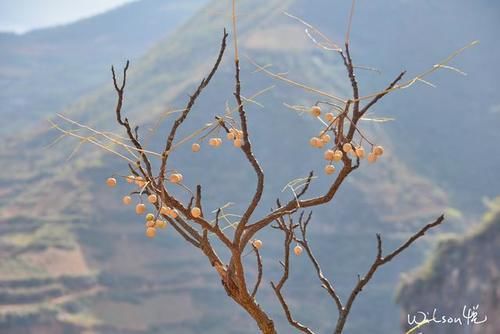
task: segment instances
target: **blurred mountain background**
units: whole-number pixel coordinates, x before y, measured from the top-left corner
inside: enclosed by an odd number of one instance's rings
[[[168,111],[184,107],[190,93],[213,63],[224,27],[230,28],[230,1],[182,1],[141,0],[72,24],[20,34],[0,33],[1,162],[0,195],[0,333],[256,333],[253,323],[227,299],[218,279],[206,260],[170,230],[151,241],[144,237],[142,219],[121,204],[121,196],[131,190],[121,184],[111,192],[102,182],[111,174],[128,175],[125,163],[87,144],[72,154],[78,142],[67,139],[52,145],[60,134],[45,121],[59,113],[104,131],[119,131],[113,111],[115,98],[110,75],[110,65],[122,66],[127,58],[131,60],[124,110],[154,151],[162,146],[172,118],[164,117]],[[364,123],[372,140],[385,146],[388,155],[375,166],[362,166],[339,193],[334,202],[315,211],[310,239],[326,274],[333,279],[343,297],[350,291],[358,274],[366,271],[374,253],[376,232],[383,234],[386,251],[396,246],[425,223],[445,211],[447,222],[381,271],[356,302],[346,333],[397,333],[404,327],[405,312],[442,302],[431,291],[447,285],[445,278],[423,282],[426,293],[412,293],[411,283],[423,275],[415,270],[428,255],[447,261],[446,252],[436,251],[433,244],[444,237],[480,228],[485,202],[500,195],[499,169],[500,115],[498,44],[500,5],[492,0],[394,1],[360,1],[355,12],[351,48],[355,64],[377,68],[380,72],[358,71],[362,95],[381,90],[404,68],[409,79],[475,39],[481,42],[451,63],[469,75],[444,70],[428,78],[437,88],[419,84],[388,96],[374,108],[372,116],[396,118],[391,123]],[[263,107],[249,103],[248,114],[255,150],[270,182],[257,215],[264,214],[277,196],[292,196],[281,189],[292,179],[305,176],[312,168],[319,175],[312,187],[314,194],[325,190],[329,179],[320,172],[323,166],[321,153],[309,148],[308,139],[319,131],[316,122],[287,108],[283,103],[310,105],[318,98],[257,72],[246,56],[260,64],[271,64],[274,72],[287,72],[290,78],[342,95],[350,94],[344,67],[336,55],[315,47],[304,33],[303,27],[283,14],[284,10],[307,20],[341,44],[351,2],[346,0],[244,0],[239,3],[239,37],[241,46],[243,94],[248,97],[265,88],[274,87],[256,99]],[[214,209],[230,201],[232,213],[239,213],[254,189],[254,174],[241,156],[225,144],[221,150],[204,149],[194,157],[188,145],[173,156],[172,163],[181,168],[188,185],[204,184],[206,207]],[[318,332],[331,331],[337,312],[318,284],[305,258],[296,258],[286,294],[294,311]],[[466,292],[453,284],[447,302],[478,298],[487,314],[496,314],[498,305],[484,298],[498,295],[499,237],[489,237],[477,243],[484,248],[468,253],[469,242],[454,242],[458,261],[480,261],[487,252],[489,280],[477,280],[484,270],[470,270],[465,280],[477,283]],[[182,133],[186,135],[224,112],[226,103],[234,105],[231,54],[229,49],[222,67],[200,99]],[[277,321],[279,333],[290,331],[267,282],[278,277],[283,238],[275,231],[265,231],[258,237],[264,241],[265,283],[258,297]],[[409,272],[399,290],[400,309],[395,300],[401,272]],[[498,218],[489,223],[491,235],[498,232]],[[498,331],[498,323],[488,322],[492,333]],[[460,333],[461,329],[445,327],[446,333]],[[449,277],[445,270],[434,275]]]

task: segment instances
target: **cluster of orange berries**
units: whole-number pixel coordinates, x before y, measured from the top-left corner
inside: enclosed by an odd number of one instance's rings
[[[227,135],[227,139],[233,142],[233,146],[237,147],[238,148],[242,147],[243,143],[243,131],[233,128],[232,127]],[[209,147],[210,146],[216,148],[221,146],[223,142],[222,138],[218,137],[213,137],[208,140]],[[193,143],[191,147],[192,152],[199,152],[201,149],[201,145],[198,143]]]
[[[327,149],[324,153],[324,159],[330,163],[324,167],[324,171],[328,176],[334,173],[336,169],[333,163],[342,160],[344,154],[350,154],[362,160],[366,156],[369,163],[375,163],[379,157],[383,155],[384,151],[383,146],[376,146],[372,145],[372,150],[367,156],[364,148],[360,145],[358,146],[354,146],[350,143],[344,143],[341,148],[333,149]],[[331,141],[331,136],[324,131],[318,136],[312,137],[309,142],[312,147],[321,149]],[[337,120],[333,113],[328,113],[324,115],[326,121],[334,125]],[[315,117],[319,117],[321,114],[321,108],[318,106],[312,106],[310,113]]]
[[[148,213],[145,217],[146,221],[145,225],[146,229],[145,232],[146,236],[150,238],[154,238],[157,233],[157,229],[165,229],[167,226],[167,221],[160,219],[152,213]],[[142,177],[138,176],[131,175],[126,177],[127,183],[134,183],[141,188],[145,186],[146,183]],[[167,215],[172,218],[177,217],[177,213],[175,209],[171,209],[163,205],[159,213]],[[141,215],[145,213],[147,209],[146,204],[141,202],[135,206],[135,210],[136,214]],[[115,187],[117,184],[117,179],[111,177],[106,180],[106,184],[110,187]],[[158,197],[154,194],[150,194],[147,198],[148,202],[155,205],[158,201]],[[122,198],[123,205],[132,205],[132,200],[131,196],[127,195]],[[180,175],[180,180],[182,180],[182,175],[178,174]]]

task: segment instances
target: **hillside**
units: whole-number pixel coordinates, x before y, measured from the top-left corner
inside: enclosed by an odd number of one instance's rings
[[[458,322],[451,325],[434,323],[426,326],[425,331],[430,333],[443,334],[477,333],[486,334],[498,333],[500,326],[500,320],[495,315],[499,314],[500,250],[500,198],[490,204],[490,211],[484,216],[483,223],[462,237],[450,237],[439,242],[436,249],[421,268],[405,277],[402,283],[398,297],[398,301],[402,308],[402,325],[408,328],[407,315],[416,315],[416,319],[421,320],[421,315],[415,314],[419,311],[431,312],[436,309],[436,319],[440,322],[443,315],[449,317],[461,319],[462,325]],[[472,324],[473,319],[468,320],[462,317],[469,314],[469,309],[477,312],[476,320],[479,324]]]
[[[186,245],[172,231],[150,243],[143,235],[142,226],[133,213],[120,205],[120,198],[128,189],[122,185],[111,192],[103,186],[103,180],[112,173],[127,174],[125,164],[94,148],[83,147],[66,162],[77,143],[68,140],[46,149],[59,134],[45,127],[39,127],[0,149],[4,172],[0,177],[0,224],[3,228],[2,257],[19,261],[2,272],[31,266],[18,250],[37,243],[29,238],[44,227],[50,231],[43,246],[31,248],[31,254],[62,248],[50,237],[54,234],[67,233],[62,239],[76,241],[64,250],[78,250],[81,261],[77,273],[49,272],[51,278],[69,275],[88,277],[91,284],[76,285],[75,292],[51,281],[43,289],[55,285],[78,298],[62,304],[34,323],[48,326],[55,321],[61,326],[71,325],[75,332],[88,327],[103,333],[218,333],[236,328],[233,333],[255,333],[249,320],[228,301],[205,260]],[[482,162],[485,172],[471,180],[459,165],[450,172],[447,152],[475,152],[474,140],[463,144],[456,128],[467,127],[469,109],[455,108],[454,128],[449,125],[448,97],[440,105],[431,99],[450,90],[472,90],[476,81],[446,73],[439,76],[439,89],[420,87],[397,93],[378,106],[376,115],[396,117],[397,121],[381,125],[367,123],[366,127],[375,141],[387,146],[388,156],[377,166],[370,166],[355,174],[332,205],[316,211],[311,237],[327,274],[334,274],[339,290],[344,295],[352,285],[357,273],[365,270],[375,248],[374,232],[383,233],[387,248],[393,247],[430,218],[466,201],[475,202],[494,191],[495,185],[490,173],[499,162],[493,157]],[[165,111],[182,107],[189,93],[207,70],[216,52],[223,27],[229,25],[227,3],[213,2],[138,59],[132,62],[124,111],[133,123],[140,124],[140,135],[149,138],[150,149],[157,149],[163,142],[169,118],[153,134],[151,130]],[[482,36],[455,36],[456,40],[434,41],[436,28],[452,27],[457,17],[470,16],[468,6],[422,5],[386,1],[382,7],[360,1],[352,38],[354,55],[360,64],[381,67],[383,74],[363,73],[363,92],[371,92],[386,84],[407,63],[412,74],[427,67],[473,39],[485,37],[487,46],[490,33],[471,29]],[[242,52],[261,64],[272,63],[275,72],[289,72],[290,77],[344,95],[349,87],[339,59],[314,47],[304,35],[302,27],[281,14],[286,10],[315,22],[335,39],[343,34],[349,2],[315,1],[315,7],[300,1],[259,1],[241,2],[240,37]],[[289,180],[303,176],[312,168],[318,171],[322,168],[321,157],[308,147],[307,139],[318,130],[311,119],[288,110],[282,103],[309,105],[315,97],[271,80],[245,61],[242,68],[244,96],[249,96],[271,85],[276,87],[257,99],[265,108],[249,104],[249,116],[256,156],[261,161],[271,183],[266,190],[263,203],[271,203]],[[205,185],[207,206],[215,208],[229,201],[237,203],[231,210],[237,214],[253,188],[253,177],[244,161],[227,146],[221,150],[216,152],[204,150],[194,158],[188,147],[179,149],[172,162],[184,167],[184,174],[191,187],[197,181]],[[392,300],[399,272],[410,269],[422,259],[429,238],[401,258],[382,270],[355,306],[347,332],[360,333],[370,329],[376,333],[397,332],[399,327],[398,311]],[[313,284],[314,277],[308,274],[308,265],[298,260],[289,293],[293,306],[320,331],[331,330],[333,307],[318,286],[310,294],[299,287]],[[102,130],[116,130],[113,113],[114,93],[108,83],[74,102],[63,112],[74,119]],[[203,95],[188,124],[181,130],[186,134],[224,112],[225,101],[232,103],[232,67],[228,56],[212,85]],[[265,281],[277,276],[277,255],[281,253],[280,235],[270,231],[260,236],[264,241]],[[490,132],[499,114],[491,113],[467,131],[470,138],[488,138],[479,149],[492,149],[497,134]],[[2,325],[13,331],[29,321],[19,299],[13,298],[22,307],[7,312]],[[267,284],[261,295],[263,305],[278,317],[279,328],[285,331],[284,320]],[[484,79],[485,70],[477,67],[476,58],[465,55],[456,62],[464,69]],[[410,11],[415,20],[431,17],[444,20],[427,29],[404,19]],[[450,231],[462,230],[464,220],[459,215],[443,229]],[[482,20],[487,23],[479,3],[467,26]],[[428,47],[434,39],[433,49],[422,58],[411,49]],[[324,190],[325,176],[319,175],[312,192]],[[24,268],[17,280],[30,281],[35,274]],[[480,98],[481,108],[494,104],[494,95]],[[432,123],[440,130],[438,144],[429,128]],[[52,305],[48,294],[41,296],[39,306]],[[7,281],[4,293],[13,293],[17,288]],[[487,83],[493,83],[495,69],[489,69]],[[65,257],[54,261],[69,270]],[[459,190],[477,183],[477,189],[465,192]],[[112,59],[101,74],[109,79],[109,67]],[[383,51],[396,46],[400,54]],[[12,247],[7,240],[23,240]],[[457,95],[456,100],[466,100],[469,96]],[[76,294],[87,287],[90,294]],[[268,206],[259,208],[259,214],[268,210]],[[456,11],[453,15],[444,15],[449,9]],[[268,149],[270,141],[277,147],[273,150]],[[429,152],[428,160],[418,159]],[[35,269],[46,268],[42,261]],[[481,52],[481,57],[489,57],[489,52]],[[420,119],[433,119],[423,125]],[[387,29],[395,24],[401,29]]]
[[[154,0],[144,0],[125,5],[105,13],[64,26],[37,30],[20,35],[0,32],[0,97],[2,104],[0,111],[3,117],[12,120],[8,123],[0,122],[0,136],[16,134],[16,129],[29,127],[73,102],[77,98],[92,91],[97,87],[107,83],[110,64],[126,58],[135,59],[141,56],[160,39],[166,36],[181,23],[191,16],[206,0],[185,0],[181,6],[174,1]]]

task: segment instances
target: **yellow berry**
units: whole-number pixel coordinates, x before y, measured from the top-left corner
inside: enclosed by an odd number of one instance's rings
[[[191,215],[195,218],[199,218],[201,215],[201,209],[197,207],[193,207],[191,210]]]
[[[132,202],[132,198],[129,196],[124,196],[122,200],[123,204],[128,205],[130,205]]]
[[[338,161],[342,160],[343,154],[344,153],[340,150],[336,150],[334,153],[333,157],[333,161],[339,162]]]
[[[353,149],[351,144],[349,143],[345,143],[342,148],[345,153],[347,153],[351,151],[353,150],[351,149]]]
[[[296,245],[294,248],[294,251],[295,255],[300,256],[303,251],[303,249],[300,245]]]
[[[318,106],[313,106],[310,111],[313,116],[316,117],[320,116],[321,114],[321,108]]]
[[[182,181],[183,179],[183,178],[182,174],[178,173],[172,173],[169,177],[170,182],[174,183],[178,183]]]
[[[154,194],[150,194],[148,197],[148,201],[153,204],[157,202],[157,196]]]
[[[333,113],[326,113],[325,116],[325,120],[330,123],[333,121],[334,121],[335,117]]]
[[[146,236],[150,238],[154,238],[156,235],[156,229],[153,227],[148,227],[146,230]]]
[[[117,183],[116,179],[114,178],[108,178],[106,181],[107,186],[111,187],[115,187]]]
[[[155,220],[155,215],[151,213],[148,213],[145,218],[147,222],[148,221],[152,221]]]
[[[141,214],[142,214],[146,211],[146,207],[145,204],[141,203],[140,203],[138,204],[137,204],[135,209],[136,213],[140,215]]]
[[[239,138],[235,140],[234,139],[233,145],[238,148],[241,148],[243,145],[243,140]]]
[[[334,173],[335,171],[336,170],[334,165],[328,165],[326,166],[325,166],[324,170],[327,175],[330,175]]]
[[[254,240],[252,244],[253,244],[253,246],[257,249],[261,249],[261,248],[263,244],[261,240],[257,239],[258,240]]]
[[[324,152],[324,159],[330,161],[332,161],[334,158],[335,153],[334,151],[329,149]]]
[[[135,176],[134,175],[130,175],[127,177],[126,178],[127,183],[133,183],[135,179]]]
[[[376,146],[373,148],[373,152],[378,158],[378,156],[382,156],[384,152],[384,148],[381,146]]]
[[[369,153],[367,157],[367,161],[370,163],[372,163],[376,162],[377,158],[377,155],[375,153],[371,152],[372,153]]]
[[[193,143],[191,147],[192,152],[199,152],[201,148],[201,146],[197,143]]]
[[[365,156],[365,152],[364,148],[360,146],[355,149],[355,153],[358,158],[363,158]]]

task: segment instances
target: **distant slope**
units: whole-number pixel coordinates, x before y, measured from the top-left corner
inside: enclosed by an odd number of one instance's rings
[[[45,149],[59,134],[40,127],[18,141],[13,141],[1,151],[0,156],[6,163],[0,181],[5,193],[0,197],[1,223],[11,228],[14,223],[23,226],[34,220],[64,216],[63,224],[71,227],[91,268],[99,271],[98,284],[104,290],[71,307],[99,322],[86,325],[104,333],[222,333],[230,329],[235,333],[255,333],[254,325],[225,297],[217,279],[204,259],[186,245],[171,231],[149,243],[143,235],[142,221],[120,204],[120,197],[130,189],[125,184],[110,192],[102,181],[111,173],[128,173],[125,164],[94,148],[83,148],[68,162],[64,162],[77,143],[70,141]],[[428,163],[440,172],[437,177],[411,158],[433,142],[432,136],[407,134],[421,118],[435,117],[441,105],[429,104],[429,110],[422,111],[407,105],[408,119],[403,120],[391,99],[416,99],[427,91],[419,88],[397,94],[378,105],[377,116],[396,116],[399,120],[381,126],[367,123],[366,127],[375,141],[387,147],[387,156],[379,165],[365,166],[351,178],[331,205],[315,211],[312,239],[326,273],[334,278],[343,296],[350,289],[357,274],[364,271],[373,255],[375,231],[385,236],[387,250],[393,247],[426,221],[456,203],[449,197],[476,198],[476,193],[455,193],[440,184],[458,185],[438,156]],[[134,124],[139,124],[141,137],[147,138],[149,149],[159,149],[172,118],[167,118],[155,132],[150,131],[165,111],[184,107],[188,95],[208,69],[217,51],[223,27],[230,27],[227,2],[214,1],[186,23],[176,33],[155,46],[145,55],[131,64],[124,111]],[[319,24],[337,40],[341,40],[349,2],[316,1],[313,7],[301,1],[253,0],[240,3],[240,41],[242,53],[263,64],[273,64],[273,71],[288,72],[290,77],[345,96],[349,88],[344,69],[335,56],[315,48],[303,33],[303,28],[281,14],[286,10]],[[321,172],[323,165],[321,153],[308,147],[308,138],[318,132],[317,124],[307,115],[298,115],[284,107],[282,103],[310,105],[315,97],[272,80],[261,73],[254,73],[255,68],[242,58],[243,93],[247,97],[271,85],[277,86],[257,99],[265,108],[249,104],[248,115],[257,157],[262,164],[270,182],[257,215],[265,213],[277,196],[292,196],[281,191],[287,182],[314,169],[319,176],[312,188],[313,193],[324,191],[328,180]],[[362,2],[354,24],[358,32],[353,38],[355,57],[361,65],[378,66],[377,60],[386,59],[384,75],[360,74],[364,81],[363,92],[371,92],[385,85],[404,64],[421,69],[435,62],[434,54],[420,63],[419,56],[403,58],[385,53],[385,44],[395,40],[401,49],[409,50],[413,42],[400,37],[399,29],[388,29],[387,25],[396,24],[388,18],[408,17],[410,11],[422,19],[431,11],[426,4],[409,8],[408,2],[385,1],[382,7]],[[200,181],[205,187],[206,208],[215,208],[229,201],[236,202],[231,211],[238,214],[254,187],[254,176],[240,155],[225,142],[221,149],[214,151],[204,147],[195,157],[187,147],[181,147],[172,158],[172,165],[182,168],[189,187]],[[375,333],[397,332],[399,328],[398,310],[392,300],[398,273],[411,269],[423,256],[427,239],[383,270],[361,296],[347,330],[353,333],[371,331]],[[287,293],[294,308],[319,331],[331,331],[333,307],[313,278],[304,260],[294,261],[294,278]],[[227,101],[233,106],[233,72],[230,50],[222,68],[193,111],[190,120],[181,130],[185,135],[223,112]],[[115,96],[109,83],[72,104],[65,112],[70,117],[103,130],[116,130],[113,111]],[[281,235],[269,230],[258,237],[264,240],[265,281],[276,278],[278,269],[277,258],[281,251]],[[282,333],[288,329],[267,283],[260,297],[263,305],[275,315]],[[414,34],[431,34],[433,28],[417,27],[410,21],[397,22]],[[444,230],[460,230],[460,224],[445,224]],[[483,182],[495,183],[485,173],[477,176]],[[399,15],[385,17],[387,8]],[[447,55],[454,47],[448,46],[440,51]],[[494,166],[498,161],[492,158],[484,163]],[[447,85],[464,80],[453,78]],[[364,47],[369,43],[382,49]],[[446,13],[442,7],[436,15]],[[492,190],[483,187],[478,192]]]
[[[176,1],[152,0],[143,0],[124,5],[111,11],[67,25],[38,30],[20,35],[0,33],[0,99],[2,103],[0,110],[0,116],[10,122],[0,122],[0,135],[7,133],[15,133],[16,129],[28,127],[41,118],[59,110],[83,94],[87,93],[105,82],[108,77],[110,65],[121,61],[126,57],[134,59],[142,54],[161,38],[166,36],[203,4],[206,0],[193,0],[183,1],[181,5]]]
[[[441,316],[460,318],[463,324],[429,324],[423,330],[428,333],[443,334],[475,333],[488,334],[498,333],[500,329],[500,322],[497,316],[500,311],[499,301],[500,297],[499,285],[500,281],[500,198],[491,204],[491,208],[481,225],[476,227],[463,237],[452,237],[439,242],[436,249],[419,270],[406,276],[402,282],[399,294],[398,301],[402,308],[402,326],[409,329],[407,313],[412,321],[414,315],[419,322],[422,318],[417,311],[430,312],[429,319],[436,308],[436,320],[442,321]],[[482,324],[473,325],[464,318],[462,312],[468,313],[468,308],[472,308],[479,305],[476,321],[481,322],[487,317],[487,321]]]

